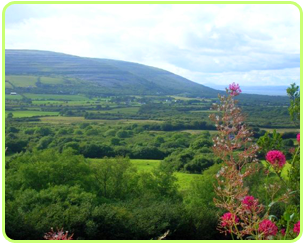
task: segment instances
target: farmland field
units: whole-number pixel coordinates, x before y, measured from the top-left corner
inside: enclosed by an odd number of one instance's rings
[[[277,133],[281,133],[292,132],[299,132],[300,130],[301,129],[293,128],[277,128],[279,129],[275,129]],[[275,130],[271,128],[261,128],[259,129],[264,130],[271,133]]]
[[[9,82],[5,82],[5,88],[13,88],[13,87]]]
[[[6,111],[6,116],[8,113],[12,113],[15,118],[34,117],[32,116],[50,116],[48,115],[54,116],[59,114],[58,112],[54,112],[38,111]]]
[[[83,122],[96,123],[104,123],[117,124],[115,123],[127,124],[142,123],[140,124],[149,123],[162,123],[162,121],[152,120],[132,120],[128,119],[112,120],[107,120],[101,119],[103,120],[97,119],[86,119],[83,117],[69,117],[60,116],[56,117],[42,117],[40,118],[42,123],[53,123],[57,124],[62,123],[67,124]]]
[[[36,76],[32,76],[26,75],[28,76],[20,75],[8,75],[10,76],[6,76],[6,80],[7,80],[11,83],[16,87],[27,87],[31,86],[34,87],[36,86],[37,78]]]
[[[19,94],[15,95],[5,95],[5,99],[8,100],[21,100],[23,97]]]
[[[83,101],[88,100],[88,98],[84,96],[80,95],[71,95],[53,94],[38,94],[24,93],[25,96],[30,99],[35,100],[53,100],[58,101],[56,100],[65,101]]]
[[[55,77],[40,77],[40,82],[44,84],[61,84],[65,81],[64,80],[63,78]]]

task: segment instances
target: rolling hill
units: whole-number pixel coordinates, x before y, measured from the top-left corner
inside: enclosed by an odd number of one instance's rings
[[[27,50],[11,50],[7,49],[5,52],[5,68],[7,84],[7,91],[14,90],[18,90],[37,93],[80,93],[92,95],[108,94],[147,95],[177,95],[179,94],[191,96],[216,97],[219,91],[196,83],[165,70],[130,62],[106,59],[87,58],[47,51]]]

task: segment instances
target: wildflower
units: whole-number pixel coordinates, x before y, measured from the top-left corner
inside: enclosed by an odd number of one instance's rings
[[[294,154],[296,150],[293,146],[292,148],[289,149],[289,153]]]
[[[275,150],[271,150],[273,151],[269,151],[266,156],[266,160],[271,164],[274,166],[277,166],[281,168],[285,165],[286,161],[286,159],[284,155],[281,151]]]
[[[262,220],[264,221],[260,222],[258,231],[260,232],[266,237],[271,236],[275,236],[278,231],[278,228],[277,227],[272,221],[268,220]]]
[[[250,209],[258,203],[257,199],[256,201],[255,198],[252,196],[245,196],[243,200],[242,201],[243,206],[248,209]]]
[[[284,228],[282,228],[281,231],[280,231],[283,236],[285,236],[286,232],[285,234],[286,229]]]
[[[51,231],[47,233],[45,233],[44,238],[47,240],[72,240],[73,235],[69,236],[68,235],[68,231],[64,232],[63,231],[63,227],[60,231],[59,228],[57,232],[52,229],[54,228],[51,228]]]
[[[239,221],[238,217],[235,217],[237,216],[229,212],[227,213],[225,213],[221,218],[222,220],[221,225],[224,227],[228,226],[232,226],[233,224],[237,224]]]
[[[230,95],[234,96],[238,95],[242,92],[240,88],[239,84],[237,84],[233,83],[229,85]]]
[[[300,133],[297,134],[297,140],[299,144],[300,142]]]
[[[300,221],[299,221],[294,225],[293,232],[298,234],[296,235],[299,235],[300,231]]]

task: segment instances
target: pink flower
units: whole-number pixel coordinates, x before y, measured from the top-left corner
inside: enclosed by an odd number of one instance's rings
[[[224,227],[229,226],[233,226],[233,224],[237,224],[239,221],[238,217],[237,217],[233,214],[229,212],[227,213],[225,213],[221,218],[222,220],[221,225]]]
[[[229,85],[229,89],[231,92],[229,93],[233,96],[239,95],[242,91],[241,90],[239,84],[235,84],[233,81],[233,83]]]
[[[252,208],[253,206],[257,205],[258,201],[256,200],[255,199],[253,196],[245,196],[243,200],[242,201],[243,206],[247,208],[248,209]]]
[[[262,220],[264,221],[260,222],[258,231],[261,232],[265,237],[272,236],[270,235],[275,236],[277,234],[278,230],[277,226],[271,221],[269,220]]]
[[[275,150],[271,150],[273,151],[269,151],[266,156],[266,160],[271,164],[274,166],[277,166],[281,168],[285,165],[286,161],[286,159],[284,155],[281,151]]]
[[[299,144],[300,142],[300,133],[297,134],[297,140]]]
[[[298,234],[296,235],[299,235],[300,231],[300,221],[299,221],[294,225],[293,232]]]
[[[68,231],[64,232],[63,231],[63,227],[60,231],[59,228],[57,232],[52,229],[54,228],[51,228],[51,231],[47,233],[45,233],[44,238],[47,240],[72,240],[73,234],[70,236],[68,235]]]
[[[286,229],[284,228],[282,229],[280,230],[282,231],[280,231],[283,236],[285,236],[286,232],[285,234]]]

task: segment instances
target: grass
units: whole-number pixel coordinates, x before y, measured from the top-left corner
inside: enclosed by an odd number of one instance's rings
[[[189,189],[191,181],[195,180],[196,178],[200,178],[201,174],[191,174],[185,173],[177,172],[176,171],[175,176],[177,179],[176,183],[177,183],[179,187],[179,191],[185,191]],[[137,168],[137,171],[150,171],[156,167],[158,167],[160,163],[161,160],[156,160],[138,159],[130,159],[131,163]],[[92,162],[98,162],[101,160],[99,159],[88,159]]]
[[[28,86],[36,87],[37,77],[35,76],[16,75],[15,75],[9,75],[8,77],[7,75],[5,79],[9,81],[16,87],[30,87]]]
[[[116,108],[108,111],[106,112],[114,113],[129,114],[135,114],[139,111],[139,107],[128,107],[126,108]]]
[[[138,159],[130,159],[130,162],[136,167],[138,171],[150,171],[156,167],[158,167],[160,163],[161,160],[156,160]],[[87,159],[91,161],[90,162],[98,163],[102,160],[100,159],[89,158]]]
[[[5,88],[13,88],[13,87],[10,83],[6,82],[5,83]]]
[[[178,172],[177,173],[176,171],[175,176],[177,179],[176,183],[177,183],[179,187],[179,191],[184,191],[189,189],[190,187],[191,181],[192,181],[201,176],[201,174],[193,174]],[[153,168],[158,167],[161,160],[152,160],[136,159],[132,159],[130,160],[133,164],[133,165],[137,167],[138,171],[151,171]]]
[[[196,100],[203,101],[201,100],[208,101],[212,101],[209,99],[195,98],[184,97],[178,96],[169,96],[177,100],[182,100],[187,101],[192,100]]]
[[[81,95],[72,95],[54,94],[37,94],[25,93],[24,95],[28,98],[32,99],[33,100],[44,100],[48,101],[50,100],[67,101],[81,101],[90,100],[86,97]]]
[[[300,131],[299,127],[298,129],[296,128],[279,128],[275,130],[277,131],[275,132],[279,133],[294,132],[298,132]],[[269,132],[271,133],[276,129],[269,128],[260,128],[260,130],[264,130]]]
[[[83,117],[68,117],[59,116],[55,117],[42,117],[41,120],[42,123],[61,124],[67,124],[83,122],[87,122],[92,123],[92,122],[103,123],[107,123],[114,124],[118,123],[121,124],[146,123],[160,123],[163,121],[147,120],[134,120],[126,119],[114,120],[94,119],[86,119]]]
[[[40,79],[41,83],[46,84],[62,84],[64,83],[64,79],[63,78],[55,77],[40,77]]]
[[[199,134],[203,133],[208,132],[211,134],[214,134],[218,132],[217,130],[183,130],[180,132],[185,132],[195,135],[195,134]]]
[[[138,112],[139,108],[140,107],[127,107],[125,108],[117,108],[109,110],[87,110],[87,112],[92,113],[110,114],[136,114]],[[96,106],[98,104],[89,104],[92,106]]]
[[[193,110],[189,112],[193,113],[216,113],[219,111],[211,110]]]
[[[132,164],[139,170],[137,171],[150,171],[154,168],[159,166],[161,160],[155,160],[139,159],[131,159]]]
[[[58,115],[58,112],[54,112],[40,111],[6,111],[6,115],[11,112],[13,113],[13,117],[18,118],[30,117],[37,116]]]
[[[199,174],[193,174],[177,172],[176,171],[175,175],[178,180],[177,179],[177,183],[179,186],[179,190],[181,191],[185,191],[189,189],[192,181],[196,179],[201,177],[203,175]]]
[[[18,95],[5,95],[5,99],[8,100],[21,100],[23,97],[21,95],[17,94]]]
[[[80,100],[82,101],[76,100],[69,101],[57,100],[32,100],[32,104],[38,105],[47,104],[58,105],[63,104],[61,105],[76,106],[84,106],[91,105],[92,102],[93,104],[93,101],[85,100]]]

